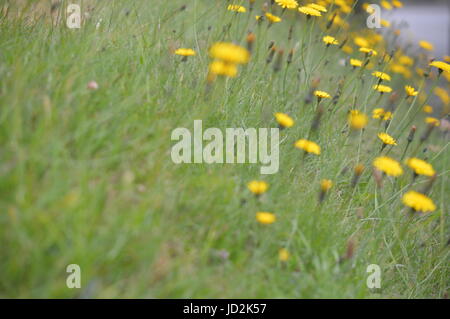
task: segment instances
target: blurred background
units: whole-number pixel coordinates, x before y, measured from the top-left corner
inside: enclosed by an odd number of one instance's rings
[[[382,18],[397,24],[400,23],[407,28],[402,28],[402,37],[403,41],[410,41],[416,43],[421,40],[427,41],[433,44],[435,48],[434,53],[436,57],[441,57],[446,55],[450,55],[450,0],[403,0],[404,7],[400,10],[382,11]]]

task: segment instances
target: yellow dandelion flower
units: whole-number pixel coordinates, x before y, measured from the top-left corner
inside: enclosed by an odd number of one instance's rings
[[[275,113],[275,116],[276,120],[281,127],[286,128],[292,127],[294,124],[294,120],[288,115],[287,114],[278,112],[279,113]]]
[[[377,71],[376,71],[372,73],[372,75],[382,80],[389,81],[391,81],[391,77],[390,75],[383,72]]]
[[[338,39],[337,41],[334,37],[330,36],[326,35],[328,36],[324,36],[322,40],[326,45],[327,43],[327,46],[332,45],[337,45],[339,44]]]
[[[380,85],[375,85],[374,84],[373,89],[376,90],[381,93],[388,93],[392,92],[392,88],[388,86],[379,84]]]
[[[290,254],[288,250],[284,248],[281,248],[279,251],[278,257],[280,261],[285,262],[290,258]]]
[[[414,60],[410,57],[405,55],[403,55],[399,57],[398,60],[399,63],[406,66],[410,66],[414,64]]]
[[[435,175],[435,171],[432,166],[432,165],[423,160],[422,160],[418,158],[410,158],[406,160],[406,165],[412,169],[417,175],[433,176]]]
[[[280,6],[285,9],[293,9],[297,8],[298,4],[298,2],[294,0],[275,0],[276,3]]]
[[[419,46],[425,50],[429,51],[433,51],[434,49],[434,45],[429,42],[425,41],[421,40],[423,41],[419,41]]]
[[[403,3],[401,1],[397,0],[392,0],[392,5],[397,8],[401,8],[403,7]]]
[[[378,138],[384,143],[382,144],[391,145],[397,145],[396,140],[388,134],[386,133],[378,133]]]
[[[237,76],[237,68],[236,64],[231,63],[227,63],[223,61],[219,60],[215,60],[210,64],[209,69],[209,70],[212,74],[225,76],[230,77],[232,78]]]
[[[402,198],[402,202],[407,206],[412,208],[416,211],[424,212],[424,213],[428,212],[432,212],[437,209],[432,199],[425,195],[421,193],[411,190],[404,194]]]
[[[259,223],[264,224],[271,224],[275,222],[276,221],[276,217],[275,214],[268,212],[257,212],[256,214],[256,218]]]
[[[356,59],[350,59],[350,65],[354,67],[362,67],[362,63],[364,63],[360,60]]]
[[[382,26],[386,28],[390,27],[391,23],[388,21],[383,19],[382,18],[380,22],[381,26]]]
[[[196,55],[196,53],[193,49],[187,48],[180,48],[176,50],[175,50],[174,54],[187,57],[188,56],[192,56]]]
[[[321,12],[327,12],[327,9],[323,6],[319,4],[313,3],[311,3],[307,5],[309,7]]]
[[[230,4],[227,9],[230,11],[238,12],[240,13],[244,13],[246,12],[246,8],[240,5],[236,5]]]
[[[380,4],[384,9],[388,10],[392,10],[393,8],[390,2],[386,1],[387,0],[382,0],[380,3]]]
[[[432,113],[433,111],[433,107],[429,105],[425,105],[423,108],[423,112],[428,113]]]
[[[389,157],[385,156],[380,156],[382,157],[377,157],[373,162],[374,167],[390,176],[395,176],[393,177],[399,176],[403,174],[403,170],[400,164],[395,160]]]
[[[353,41],[358,47],[365,47],[365,48],[369,47],[370,44],[369,43],[365,38],[361,37],[355,37]]]
[[[366,55],[367,55],[371,54],[369,55],[376,56],[378,54],[377,51],[374,50],[366,47],[362,47],[358,50],[361,52],[366,53]]]
[[[432,117],[426,117],[425,119],[425,123],[430,124],[435,126],[439,126],[440,124],[440,123],[439,119]]]
[[[446,63],[442,61],[434,61],[429,64],[430,66],[438,68],[441,72],[443,71],[450,72],[450,64]]]
[[[256,180],[249,182],[247,185],[248,189],[254,194],[256,195],[260,195],[266,192],[268,188],[268,183],[264,181],[257,181]]]
[[[388,111],[386,112],[385,112],[382,119],[385,121],[390,120],[394,117],[393,116],[392,112]]]
[[[321,12],[317,10],[310,7],[304,6],[298,8],[298,11],[308,16],[314,16],[319,17],[321,16]]]
[[[281,18],[270,13],[265,13],[266,18],[267,18],[270,23],[277,23],[282,21],[282,19]]]
[[[314,95],[319,98],[331,98],[330,94],[328,94],[328,93],[324,91],[316,90],[315,92],[314,90]]]
[[[321,182],[321,188],[322,192],[327,192],[330,188],[331,190],[331,188],[333,184],[331,180],[327,179],[323,179]]]
[[[366,114],[362,113],[357,110],[353,110],[349,113],[348,118],[348,122],[351,128],[356,130],[364,128],[367,124],[368,122],[368,118]]]
[[[377,119],[382,119],[385,113],[385,110],[382,108],[377,108],[372,111],[372,118]]]
[[[295,142],[295,147],[303,150],[308,153],[311,153],[316,155],[320,155],[321,151],[321,149],[319,145],[314,142],[305,139],[301,139]]]
[[[403,87],[405,88],[405,93],[406,91],[407,96],[416,96],[418,95],[418,91],[416,91],[414,87],[410,86],[406,85],[408,86]]]
[[[442,102],[446,105],[449,105],[450,103],[450,97],[446,90],[440,87],[436,87],[433,91],[434,94],[440,98]]]
[[[248,62],[250,58],[250,54],[248,50],[232,43],[218,42],[211,47],[209,52],[210,56],[216,59],[221,60],[228,63],[241,64],[249,63]]]

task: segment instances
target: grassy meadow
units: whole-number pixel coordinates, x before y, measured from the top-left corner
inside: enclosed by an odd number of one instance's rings
[[[388,20],[390,10],[401,10],[397,1],[382,1],[383,28],[368,29],[366,23],[367,14],[359,1],[315,1],[327,11],[315,9],[308,14],[279,6],[282,1],[156,0],[72,0],[50,6],[48,1],[0,1],[0,298],[446,298],[450,283],[449,254],[449,146],[450,72],[429,65],[431,58],[449,63],[449,57],[434,56],[428,43],[400,43],[396,22]],[[194,120],[202,119],[204,128],[259,128],[284,127],[280,132],[280,166],[277,174],[260,175],[260,164],[174,164],[171,158],[171,131],[181,126],[192,130]],[[234,43],[251,58],[241,63],[230,63],[226,57],[235,55],[235,45],[220,60],[209,49],[219,42]],[[66,25],[68,3],[81,4],[81,29],[70,29]],[[68,289],[66,266],[77,263],[81,269],[81,289]],[[378,264],[381,270],[381,288],[367,288],[369,264]],[[414,174],[409,158],[419,158],[432,165],[432,172]],[[302,138],[320,145],[320,156],[294,143]],[[255,196],[248,187],[249,181],[267,182],[268,189]],[[374,160],[385,155],[396,162],[374,167]],[[275,118],[274,113],[284,113],[295,123],[291,126]],[[377,133],[388,133],[397,145],[384,144]],[[257,212],[271,212],[275,222],[255,218]],[[181,48],[194,49],[196,55],[184,57],[175,53]],[[245,12],[230,11],[228,5],[243,5]],[[301,9],[313,1],[298,1]],[[393,91],[378,92],[385,85]],[[408,95],[405,85],[415,88]]]

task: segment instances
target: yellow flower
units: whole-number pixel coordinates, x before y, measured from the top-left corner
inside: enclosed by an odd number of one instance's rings
[[[426,117],[425,119],[425,123],[435,125],[433,126],[438,126],[440,125],[440,121],[437,119],[433,117]]]
[[[319,98],[328,98],[332,97],[326,92],[324,91],[315,90],[317,91],[314,91],[314,95]]]
[[[376,56],[378,54],[377,51],[374,50],[366,47],[361,47],[359,50],[359,51],[367,54],[367,55],[371,54],[369,55]]]
[[[430,164],[425,161],[418,158],[410,158],[406,160],[407,167],[408,165],[413,171],[414,169],[415,174],[420,175],[431,176],[435,175],[435,172],[431,164]]]
[[[327,12],[327,9],[323,6],[315,3],[311,3],[307,5],[309,7],[321,12]]]
[[[236,5],[230,4],[227,9],[230,11],[238,12],[240,13],[244,13],[246,12],[246,8],[240,5]]]
[[[392,5],[397,8],[399,8],[403,7],[403,3],[401,1],[397,0],[392,0]]]
[[[256,220],[262,224],[271,224],[275,222],[276,221],[276,217],[273,213],[267,212],[257,212],[256,215]]]
[[[385,113],[385,110],[382,108],[377,108],[372,111],[372,118],[377,119],[382,119]]]
[[[424,41],[419,41],[419,46],[424,49],[428,51],[430,51],[434,50],[434,46],[430,42]]]
[[[327,179],[323,179],[321,182],[321,189],[323,192],[327,192],[332,186],[333,184],[331,180]]]
[[[323,39],[322,39],[325,44],[327,44],[327,46],[333,44],[333,45],[337,45],[339,44],[338,39],[337,41],[334,37],[330,36],[326,35],[328,36],[324,36]]]
[[[392,88],[388,86],[384,85],[380,85],[382,84],[378,85],[374,85],[373,88],[375,90],[376,90],[381,93],[388,93],[392,92]]]
[[[382,26],[387,28],[390,27],[391,23],[389,21],[382,19],[381,19],[380,23]]]
[[[365,38],[361,37],[355,37],[353,41],[357,46],[366,48],[370,45],[368,41]]]
[[[367,124],[368,122],[368,118],[365,114],[360,112],[357,110],[353,110],[349,113],[348,118],[348,122],[351,128],[354,129],[360,129],[364,128]]]
[[[301,139],[295,142],[295,147],[301,149],[302,149],[306,152],[315,154],[316,155],[320,155],[321,151],[321,149],[319,145],[314,142],[305,139]]]
[[[216,59],[218,59],[228,63],[241,64],[249,63],[250,55],[249,51],[244,48],[239,46],[232,43],[218,42],[213,45],[210,50],[210,56]]]
[[[437,209],[431,198],[421,193],[411,190],[404,194],[402,198],[402,202],[407,206],[412,208],[416,211],[424,212],[431,212]]]
[[[377,71],[376,71],[372,73],[372,75],[382,80],[389,81],[391,81],[391,76],[383,72]]]
[[[268,183],[264,181],[258,181],[254,180],[254,181],[249,182],[247,186],[250,191],[254,194],[256,195],[260,195],[266,192],[268,188]]]
[[[397,145],[396,140],[388,134],[386,133],[378,133],[378,138],[384,143],[382,144],[391,145]]]
[[[215,60],[210,64],[209,69],[212,74],[225,76],[230,77],[236,77],[237,73],[237,67],[235,64],[231,63],[227,63],[223,61],[217,60]]]
[[[446,90],[440,87],[436,87],[433,91],[434,94],[438,96],[445,105],[446,105],[450,104],[450,97]]]
[[[434,61],[429,64],[429,65],[433,67],[435,67],[442,71],[450,72],[450,64],[448,64],[442,61]]]
[[[294,124],[294,120],[289,116],[287,114],[278,112],[279,113],[275,113],[275,118],[279,125],[285,128],[288,128],[293,126]]]
[[[270,13],[265,13],[266,18],[268,19],[270,23],[276,23],[282,21],[282,19],[281,18]]]
[[[393,177],[400,176],[403,172],[403,170],[400,164],[395,160],[389,157],[386,156],[376,157],[373,163],[374,167],[390,176],[395,176]]]
[[[388,111],[384,113],[383,120],[385,121],[390,120],[394,117],[393,116],[392,112]]]
[[[294,0],[276,0],[276,3],[283,8],[288,9],[293,9],[297,8],[298,4],[298,2]]]
[[[405,86],[405,91],[408,96],[416,96],[418,95],[418,91],[416,91],[414,87],[409,86]]]
[[[384,9],[388,10],[392,10],[392,6],[391,3],[387,2],[389,1],[383,0],[380,3],[380,4]]]
[[[352,65],[354,67],[361,67],[362,65],[362,61],[357,59],[350,59],[350,65]]]
[[[321,16],[321,12],[317,10],[310,7],[304,6],[298,8],[298,11],[308,16],[315,16],[319,17]]]
[[[342,51],[348,54],[349,54],[353,53],[353,49],[352,47],[348,45],[345,45],[342,47]]]
[[[285,262],[290,258],[290,254],[287,249],[283,248],[279,250],[279,254],[278,256],[280,261]]]
[[[425,105],[423,108],[423,111],[426,113],[432,113],[433,111],[433,107],[429,105]]]
[[[173,52],[177,55],[184,56],[192,56],[196,55],[196,53],[193,49],[187,48],[180,48]]]
[[[400,56],[398,60],[400,64],[408,66],[410,66],[414,64],[414,60],[410,57],[405,55],[401,55],[403,56]]]

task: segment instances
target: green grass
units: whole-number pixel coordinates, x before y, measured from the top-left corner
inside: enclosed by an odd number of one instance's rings
[[[404,166],[405,174],[396,180],[385,176],[383,189],[377,188],[371,174],[371,161],[379,155],[381,146],[375,134],[383,128],[372,118],[363,133],[348,133],[347,111],[356,108],[369,114],[374,107],[387,107],[389,95],[380,96],[370,88],[377,82],[370,71],[341,66],[340,60],[349,56],[334,46],[327,48],[321,42],[324,24],[285,11],[283,23],[257,26],[252,13],[236,15],[226,10],[226,1],[198,0],[145,1],[120,0],[84,2],[83,13],[89,4],[94,8],[80,30],[70,30],[62,23],[52,26],[48,14],[40,19],[32,7],[17,17],[13,0],[8,17],[2,14],[0,32],[0,297],[183,298],[439,298],[448,292],[449,280],[448,168],[449,164],[448,139],[437,128],[421,148],[433,145],[418,155],[432,163],[439,175],[430,193],[438,209],[431,214],[410,216],[400,199],[409,187],[420,191],[428,180],[419,176],[411,187],[411,172]],[[276,127],[273,112],[288,112],[297,124],[281,132],[280,171],[273,175],[259,176],[259,165],[205,164],[175,165],[170,158],[172,130],[180,126],[192,129],[194,119],[203,119],[203,127]],[[216,80],[207,93],[208,48],[216,41],[231,41],[245,46],[246,31],[252,30],[258,37],[250,64],[240,67],[238,78]],[[314,114],[315,101],[305,104],[313,79],[321,78],[319,88],[335,95],[341,80],[344,86],[335,106],[328,99],[321,102],[326,110],[317,135],[310,137],[322,147],[322,155],[303,157],[292,143],[307,136]],[[389,132],[397,138],[399,146],[383,152],[399,160],[405,146],[409,124],[403,131],[399,122],[414,124],[419,128],[408,153],[410,157],[426,127],[420,108],[425,102],[417,98],[406,101],[395,115]],[[271,39],[286,52],[296,46],[293,64],[286,70],[284,61],[280,72],[274,73],[271,65],[266,65],[267,47]],[[79,263],[82,273],[82,289],[66,288],[66,265]],[[382,289],[372,290],[366,287],[367,265],[378,264],[382,270]],[[270,190],[258,200],[249,193],[245,186],[252,179],[264,179],[270,184]],[[404,98],[403,86],[408,83],[418,88],[421,78],[406,79],[395,73],[390,85]],[[194,47],[198,55],[183,63],[169,51],[179,47]],[[348,17],[352,29],[346,32],[333,27],[328,33],[342,41],[347,33],[363,26],[362,18]],[[275,224],[263,226],[255,221],[256,210],[275,212],[278,218]],[[322,206],[317,205],[321,179],[330,178],[334,184]],[[351,188],[353,166],[361,162],[367,166],[356,189]],[[339,263],[350,240],[355,243],[354,257]],[[292,256],[285,264],[278,261],[278,249],[287,247]],[[93,92],[85,87],[90,80],[98,81],[100,88]],[[435,81],[431,78],[422,89],[429,94]],[[287,41],[289,25],[294,24],[293,40]],[[299,55],[303,44],[304,50],[305,70]],[[387,69],[385,63],[375,64],[379,70]],[[220,258],[220,251],[228,251],[228,258]],[[260,13],[261,1],[257,1],[255,13]],[[355,48],[354,57],[364,58]],[[413,100],[413,110],[404,117]],[[65,4],[54,13],[64,12]],[[186,3],[187,10],[177,10]]]

